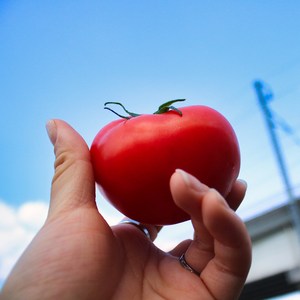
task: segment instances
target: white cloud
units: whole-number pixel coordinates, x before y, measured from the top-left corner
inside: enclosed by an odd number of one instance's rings
[[[36,234],[43,224],[46,218],[48,210],[48,203],[41,201],[34,201],[26,202],[17,207],[8,204],[0,199],[0,288],[17,260]],[[122,215],[116,212],[106,208],[103,215],[109,224],[112,225],[117,224],[122,219]]]
[[[43,223],[45,220],[47,214],[48,208],[48,206],[43,202],[27,202],[20,207],[17,212],[17,216],[21,223],[35,230],[35,229],[40,227]]]
[[[48,207],[47,203],[40,201],[27,202],[18,207],[11,206],[0,200],[0,287],[20,255],[25,249],[42,225],[46,218]]]
[[[36,234],[43,224],[46,218],[48,209],[48,203],[41,201],[35,201],[27,202],[17,207],[15,207],[6,203],[0,199],[0,288],[15,263],[30,242]],[[168,251],[172,249],[178,243],[187,238],[192,238],[192,229],[190,222],[185,222],[185,223],[164,227],[155,242],[156,245],[163,250]],[[124,216],[118,212],[109,204],[105,201],[101,201],[97,204],[101,209],[101,213],[110,225],[116,225]]]

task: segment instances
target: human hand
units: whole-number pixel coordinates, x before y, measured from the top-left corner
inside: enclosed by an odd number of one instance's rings
[[[168,299],[172,300],[181,299],[237,299],[243,286],[250,266],[251,256],[250,240],[243,223],[215,190],[210,189],[188,174],[182,171],[175,172],[171,177],[170,186],[175,203],[190,215],[195,232],[194,241],[185,240],[169,253],[163,252],[152,243],[158,232],[157,226],[145,225],[150,233],[152,242],[135,226],[123,224],[110,227],[98,211],[95,201],[95,185],[88,147],[82,138],[65,122],[59,120],[49,121],[48,131],[56,152],[55,173],[52,184],[50,206],[48,216],[44,225],[23,254],[9,276],[2,290],[1,299],[26,299],[30,300],[41,299],[90,299],[126,299]],[[227,200],[236,209],[244,197],[245,185],[237,180]],[[200,276],[190,273],[180,265],[178,258],[183,252],[189,265],[199,272]]]

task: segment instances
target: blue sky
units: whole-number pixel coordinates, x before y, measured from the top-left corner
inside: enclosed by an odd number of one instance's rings
[[[14,219],[13,223],[2,221],[2,234],[14,225],[29,238],[35,233],[29,217],[34,215],[29,204],[48,204],[51,180],[53,173],[53,150],[45,131],[45,122],[52,118],[61,118],[69,122],[90,144],[100,128],[117,117],[102,108],[105,101],[122,101],[129,110],[144,113],[154,112],[159,105],[165,101],[178,98],[187,98],[185,105],[204,104],[219,110],[233,125],[240,143],[242,159],[241,177],[247,181],[249,186],[248,194],[239,212],[242,217],[246,218],[284,200],[285,195],[262,115],[253,88],[253,80],[260,79],[265,81],[273,91],[274,97],[270,105],[279,116],[293,128],[293,134],[288,134],[278,127],[277,131],[284,154],[295,193],[300,195],[300,121],[299,116],[300,76],[300,2],[295,0],[285,1],[180,1],[176,0],[152,1],[73,1],[1,0],[0,5],[0,82],[1,108],[0,129],[1,147],[0,200],[4,210]],[[105,215],[113,220],[120,217],[98,196]],[[7,265],[3,253],[9,252],[0,238],[0,278],[2,266]],[[24,228],[30,226],[30,235]],[[15,245],[19,250],[23,247]]]

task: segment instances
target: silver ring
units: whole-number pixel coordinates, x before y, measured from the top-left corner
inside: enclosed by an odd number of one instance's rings
[[[118,224],[129,224],[133,225],[143,232],[147,238],[149,238],[151,241],[151,236],[149,230],[143,225],[139,222],[134,220],[129,219],[125,219],[119,222],[121,223]]]
[[[200,273],[190,266],[185,259],[185,253],[184,253],[180,256],[179,261],[181,265],[182,266],[187,270],[192,273],[198,276],[200,276]]]

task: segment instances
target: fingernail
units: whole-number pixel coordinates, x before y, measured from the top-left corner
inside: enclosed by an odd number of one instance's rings
[[[182,177],[186,185],[192,189],[196,191],[205,191],[209,189],[206,185],[200,182],[197,178],[186,172],[181,169],[176,169],[176,173],[180,174]]]
[[[55,144],[57,135],[57,131],[56,124],[54,120],[49,120],[46,124],[46,129],[50,140],[53,145]]]
[[[246,189],[248,186],[248,185],[246,181],[242,179],[238,179],[237,181],[238,181],[244,185]]]

